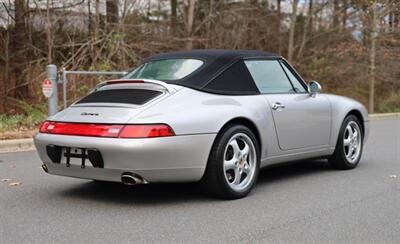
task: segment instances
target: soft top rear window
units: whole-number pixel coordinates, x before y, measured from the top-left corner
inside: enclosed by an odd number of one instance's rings
[[[181,79],[189,75],[195,71],[203,65],[203,61],[196,59],[168,59],[149,61],[141,65],[133,71],[125,76],[124,78],[129,79],[150,79],[166,81],[172,81]]]
[[[135,89],[111,89],[109,90],[100,90],[92,93],[83,98],[77,102],[77,104],[88,103],[122,103],[138,105],[142,105],[163,93],[162,92],[153,90]]]

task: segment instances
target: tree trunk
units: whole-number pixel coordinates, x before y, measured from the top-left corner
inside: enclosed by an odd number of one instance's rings
[[[177,0],[170,0],[171,9],[171,13],[170,26],[171,33],[174,37],[176,34],[177,16]]]
[[[100,0],[96,0],[95,3],[95,17],[93,35],[91,44],[92,56],[92,65],[93,67],[97,67],[97,58],[99,57],[98,50],[98,44],[97,42],[99,38],[100,20]]]
[[[299,59],[302,55],[309,35],[311,34],[312,26],[311,27],[313,12],[313,0],[309,0],[309,3],[308,14],[306,22],[304,25],[302,39],[300,47],[298,53],[297,58]]]
[[[107,0],[106,3],[106,16],[107,24],[114,24],[118,23],[118,18],[119,14],[118,7],[118,0]]]
[[[343,10],[342,19],[342,30],[345,31],[346,31],[347,18],[348,14],[347,16],[348,2],[348,0],[343,0],[343,8],[342,12]]]
[[[194,19],[194,9],[196,1],[197,0],[188,0],[187,15],[186,31],[188,40],[187,40],[185,48],[188,50],[193,49],[193,44],[192,35]]]
[[[100,18],[100,0],[96,0],[95,5],[95,17],[94,34],[94,41],[96,42],[98,38],[99,34]]]
[[[53,56],[53,45],[52,30],[52,26],[50,12],[51,9],[50,4],[50,0],[47,0],[46,3],[46,30],[47,42],[48,52],[47,54],[48,64],[52,64],[53,60],[52,58]]]
[[[393,13],[391,12],[390,11],[388,19],[388,23],[389,31],[392,31],[393,29]]]
[[[9,51],[10,45],[10,33],[9,29],[7,29],[5,35],[5,39],[3,43],[4,49],[4,62],[5,60],[4,68],[4,72],[2,77],[0,77],[0,113],[4,113],[5,111],[6,95],[7,97],[6,91],[6,87],[10,86],[9,82],[10,78],[10,55]]]
[[[309,7],[308,11],[309,15],[308,32],[311,34],[313,31],[313,21],[314,15],[313,4],[313,0],[309,0]]]
[[[376,54],[376,0],[374,0],[371,7],[371,33],[370,37],[371,45],[370,49],[369,58],[370,68],[369,66],[370,73],[369,78],[370,76],[369,87],[369,113],[374,113],[375,109],[374,107],[375,87],[375,72],[376,66],[375,62]]]
[[[278,54],[281,54],[281,24],[282,20],[281,19],[281,0],[277,0],[277,9],[278,23],[277,27],[278,31],[277,30],[278,38]]]
[[[333,2],[334,6],[333,15],[333,28],[337,28],[339,25],[339,0],[334,0]]]
[[[294,40],[295,28],[297,16],[297,10],[298,0],[293,0],[292,5],[292,9],[291,20],[289,36],[288,53],[288,61],[291,62],[293,61],[294,43]]]
[[[91,0],[88,0],[87,2],[88,18],[88,38],[91,38],[92,30],[93,29],[92,24],[91,6]]]
[[[13,72],[16,76],[15,88],[15,97],[19,99],[28,98],[29,94],[28,83],[26,79],[26,67],[27,61],[26,54],[27,48],[25,44],[28,36],[27,34],[26,21],[26,9],[25,0],[15,0],[15,24],[14,31],[12,39],[14,43],[13,54],[14,54],[13,63],[12,61],[14,67]]]

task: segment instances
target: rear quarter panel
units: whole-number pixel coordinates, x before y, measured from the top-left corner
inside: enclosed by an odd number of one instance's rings
[[[212,94],[199,91],[188,88],[184,88],[175,94],[147,109],[131,119],[128,123],[165,123],[171,126],[174,131],[177,135],[200,134],[208,133],[217,134],[226,123],[235,118],[246,118],[254,123],[260,136],[261,152],[261,158],[266,157],[268,149],[272,153],[279,150],[270,109],[265,98],[261,95],[235,96]],[[264,145],[269,145],[267,149]]]

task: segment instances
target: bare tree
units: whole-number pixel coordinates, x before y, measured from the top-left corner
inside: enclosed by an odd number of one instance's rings
[[[95,18],[94,27],[91,45],[92,57],[92,66],[97,66],[97,57],[99,57],[98,49],[98,45],[100,28],[100,0],[96,0],[95,3]]]
[[[278,36],[278,53],[281,54],[281,25],[282,21],[281,12],[281,0],[277,0],[277,9],[278,23],[277,27],[278,31],[277,30]]]
[[[312,25],[313,7],[313,0],[309,0],[308,10],[306,22],[303,27],[303,32],[302,39],[298,53],[297,58],[299,58],[302,56],[304,48],[305,48],[309,33],[310,35],[312,30]]]
[[[343,0],[342,15],[342,30],[346,30],[347,19],[348,15],[347,11],[348,7],[348,0]]]
[[[335,28],[336,29],[339,25],[339,0],[333,0],[333,28]]]
[[[100,0],[96,0],[95,3],[95,15],[94,32],[94,42],[96,42],[98,38],[99,34],[100,22]]]
[[[172,35],[176,36],[177,15],[177,0],[170,0],[171,14],[170,24],[170,28]]]
[[[187,40],[185,48],[188,50],[192,49],[193,47],[193,37],[192,37],[194,18],[194,12],[196,0],[188,0],[187,12],[186,25],[186,33],[188,40]]]
[[[400,47],[398,43],[400,30],[399,13],[400,2],[395,0],[297,0],[239,0],[235,1],[219,0],[164,0],[160,1],[136,0],[3,0],[0,4],[0,72],[0,100],[16,101],[21,100],[31,104],[43,102],[43,98],[35,95],[40,93],[40,81],[44,78],[43,67],[50,62],[73,69],[108,69],[125,70],[138,64],[143,58],[155,53],[174,50],[200,48],[253,49],[284,53],[291,62],[305,59],[299,69],[306,79],[316,79],[321,81],[327,91],[353,97],[368,106],[371,111],[393,111],[399,107],[394,102],[399,100],[400,89],[398,65]],[[79,98],[95,83],[95,79],[81,77],[69,88],[69,92]],[[8,106],[18,106],[14,103],[5,103],[4,110],[8,113]],[[281,11],[288,3],[293,11],[285,9]],[[302,11],[306,12],[305,17],[297,15]],[[338,27],[333,29],[334,21]],[[373,19],[373,11],[374,7],[376,12]],[[108,25],[103,29],[103,22]],[[361,40],[354,33],[360,34]],[[354,86],[358,89],[347,89]],[[365,66],[369,70],[365,74]],[[164,5],[171,5],[170,9]],[[19,112],[24,110],[19,107]]]
[[[297,10],[298,0],[293,0],[292,3],[292,10],[290,27],[289,34],[288,54],[288,61],[291,62],[293,61],[294,43],[294,38],[295,30],[297,15]]]
[[[47,53],[47,59],[49,64],[53,63],[53,42],[52,27],[51,10],[51,6],[50,0],[47,0],[46,3],[46,27],[47,45],[48,50]]]
[[[91,6],[91,0],[88,0],[87,2],[88,20],[88,37],[91,38],[92,28],[92,21]]]
[[[375,86],[376,80],[375,75],[376,63],[375,65],[376,55],[376,34],[377,36],[376,29],[377,20],[376,11],[376,0],[373,0],[370,12],[371,12],[371,22],[370,31],[371,33],[370,38],[371,48],[370,46],[369,60],[370,64],[369,65],[370,74],[369,75],[370,80],[369,81],[369,102],[368,106],[369,110],[370,113],[374,113],[375,109]]]
[[[118,23],[118,16],[119,9],[118,11],[119,1],[117,0],[107,0],[106,3],[106,19],[108,24],[113,24]]]
[[[15,26],[13,36],[12,38],[14,43],[14,57],[13,62],[14,68],[13,73],[16,74],[15,92],[16,98],[27,98],[29,95],[28,88],[28,84],[26,80],[26,75],[25,68],[27,63],[26,52],[27,47],[26,46],[27,35],[26,20],[26,14],[27,10],[26,1],[22,0],[15,0],[14,4],[15,12]]]

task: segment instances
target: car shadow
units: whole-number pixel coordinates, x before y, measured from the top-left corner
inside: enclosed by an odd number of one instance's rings
[[[64,190],[60,192],[62,196],[70,198],[75,198],[121,204],[152,204],[150,205],[159,204],[166,204],[180,202],[188,202],[193,200],[197,201],[201,200],[206,201],[211,201],[214,200],[202,193],[197,184],[193,183],[164,183],[143,185],[131,186],[127,186],[120,183],[104,182],[98,182],[93,181],[85,183]]]
[[[153,205],[156,204],[173,204],[179,202],[186,202],[197,201],[210,202],[221,201],[205,194],[196,183],[171,183],[128,186],[119,183],[99,182],[91,181],[62,190],[58,193],[64,197],[82,199],[93,201],[100,201],[108,203],[121,204]],[[315,174],[332,171],[326,161],[322,160],[309,160],[292,163],[286,163],[263,169],[260,173],[257,186],[263,189],[262,185],[267,185],[273,182],[277,183],[300,177],[305,177],[311,174]],[[258,190],[255,194],[261,194]]]
[[[317,160],[305,160],[278,164],[263,168],[260,173],[258,181],[258,185],[262,185],[280,181],[285,180],[285,181],[301,177],[305,177],[311,174],[319,174],[323,172],[337,172],[331,168],[327,160],[321,159]]]

